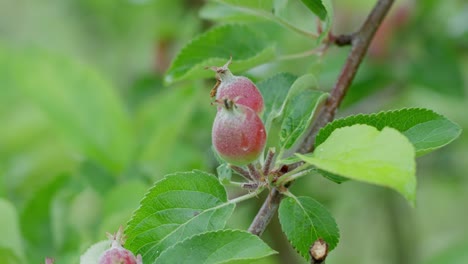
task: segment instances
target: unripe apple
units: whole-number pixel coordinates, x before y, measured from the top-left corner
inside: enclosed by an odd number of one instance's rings
[[[99,264],[142,264],[142,260],[141,255],[136,256],[132,252],[122,247],[125,241],[122,228],[120,228],[118,232],[114,235],[108,234],[109,238],[111,241],[111,248],[107,250],[100,256],[99,260]]]
[[[232,100],[236,100],[236,105],[243,105],[248,107],[255,111],[257,114],[261,114],[263,110],[264,106],[263,98],[260,92],[253,82],[246,77],[233,75],[229,68],[228,68],[232,60],[232,56],[229,61],[225,65],[221,67],[212,67],[210,68],[216,72],[217,83],[211,92],[211,97],[216,97],[216,100],[222,100],[223,98],[227,98]]]
[[[241,166],[251,163],[256,160],[264,148],[266,140],[266,132],[262,121],[255,111],[248,107],[233,102],[232,100],[226,98],[218,101],[220,109],[217,113],[214,122],[212,130],[212,142],[217,153],[226,161],[231,164]]]

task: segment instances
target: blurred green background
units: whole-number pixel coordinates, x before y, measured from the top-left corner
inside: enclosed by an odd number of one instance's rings
[[[79,257],[92,243],[105,239],[105,231],[114,231],[128,220],[148,188],[167,173],[196,169],[215,172],[217,164],[211,150],[211,125],[215,110],[210,105],[209,93],[215,79],[200,79],[164,85],[164,74],[177,52],[195,36],[220,23],[246,23],[256,30],[267,32],[279,55],[294,54],[310,50],[317,44],[270,21],[231,11],[219,3],[196,0],[92,0],[71,1],[57,0],[0,0],[0,263],[39,263],[47,256],[55,257],[58,263],[78,263]],[[463,132],[458,140],[441,150],[418,159],[418,181],[417,206],[413,209],[397,194],[382,188],[355,182],[347,182],[339,185],[320,178],[301,179],[301,184],[293,185],[293,191],[300,195],[309,195],[328,206],[341,229],[341,241],[326,263],[468,263],[468,136]],[[402,1],[397,2],[379,31],[340,111],[340,116],[406,107],[426,107],[441,113],[468,130],[468,102],[466,98],[468,78],[468,4],[464,1]],[[257,81],[282,71],[298,74],[315,73],[323,90],[330,90],[350,49],[332,47],[322,57],[311,56],[295,60],[274,59],[269,63],[242,73]],[[347,33],[357,30],[375,1],[359,0],[355,1],[334,1],[335,17],[333,33]],[[276,14],[300,28],[314,30],[316,18],[297,0],[275,0]],[[275,220],[263,237],[281,254],[267,259],[264,263],[304,263],[289,245]],[[229,225],[246,229],[262,202],[240,204]]]

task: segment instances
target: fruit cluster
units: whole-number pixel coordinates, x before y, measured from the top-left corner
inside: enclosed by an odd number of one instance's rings
[[[264,125],[259,115],[262,113],[264,106],[263,98],[260,92],[252,81],[246,77],[233,75],[228,68],[232,60],[232,57],[223,67],[211,67],[216,73],[217,82],[211,93],[211,94],[218,106],[218,110],[214,122],[212,130],[212,142],[215,149],[219,156],[232,165],[240,166],[249,164],[256,160],[262,152],[265,146],[266,140],[266,133]]]

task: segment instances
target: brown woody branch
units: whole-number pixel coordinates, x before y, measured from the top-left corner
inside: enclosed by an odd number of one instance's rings
[[[299,152],[303,153],[312,152],[314,149],[314,144],[316,135],[321,128],[334,119],[335,115],[351,84],[365,55],[375,33],[385,17],[394,1],[395,0],[378,0],[378,1],[361,27],[356,33],[346,35],[332,36],[330,42],[338,46],[351,45],[351,49],[340,74],[325,104],[301,145]],[[272,189],[268,197],[263,204],[253,221],[249,229],[252,234],[261,235],[275,213],[283,196],[278,190]]]
[[[281,193],[275,188],[273,188],[257,214],[248,230],[251,233],[255,235],[260,236],[266,228],[270,222],[279,206],[280,200],[281,202],[282,197]]]

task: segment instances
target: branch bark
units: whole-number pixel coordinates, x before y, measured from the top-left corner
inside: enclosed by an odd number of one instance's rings
[[[339,76],[325,104],[301,145],[299,152],[303,153],[312,152],[314,149],[314,144],[316,135],[321,128],[333,120],[339,107],[357,72],[359,67],[378,28],[395,0],[378,0],[378,1],[361,27],[356,33],[337,36],[331,41],[338,46],[343,46],[351,44],[351,49]],[[272,189],[268,197],[263,204],[253,221],[249,229],[250,233],[260,236],[274,215],[278,207],[283,195],[276,189]]]
[[[275,214],[281,200],[283,198],[280,192],[275,188],[270,191],[270,192],[267,198],[264,202],[262,206],[257,214],[248,230],[251,233],[255,235],[260,236],[264,231],[270,222],[272,218]]]

